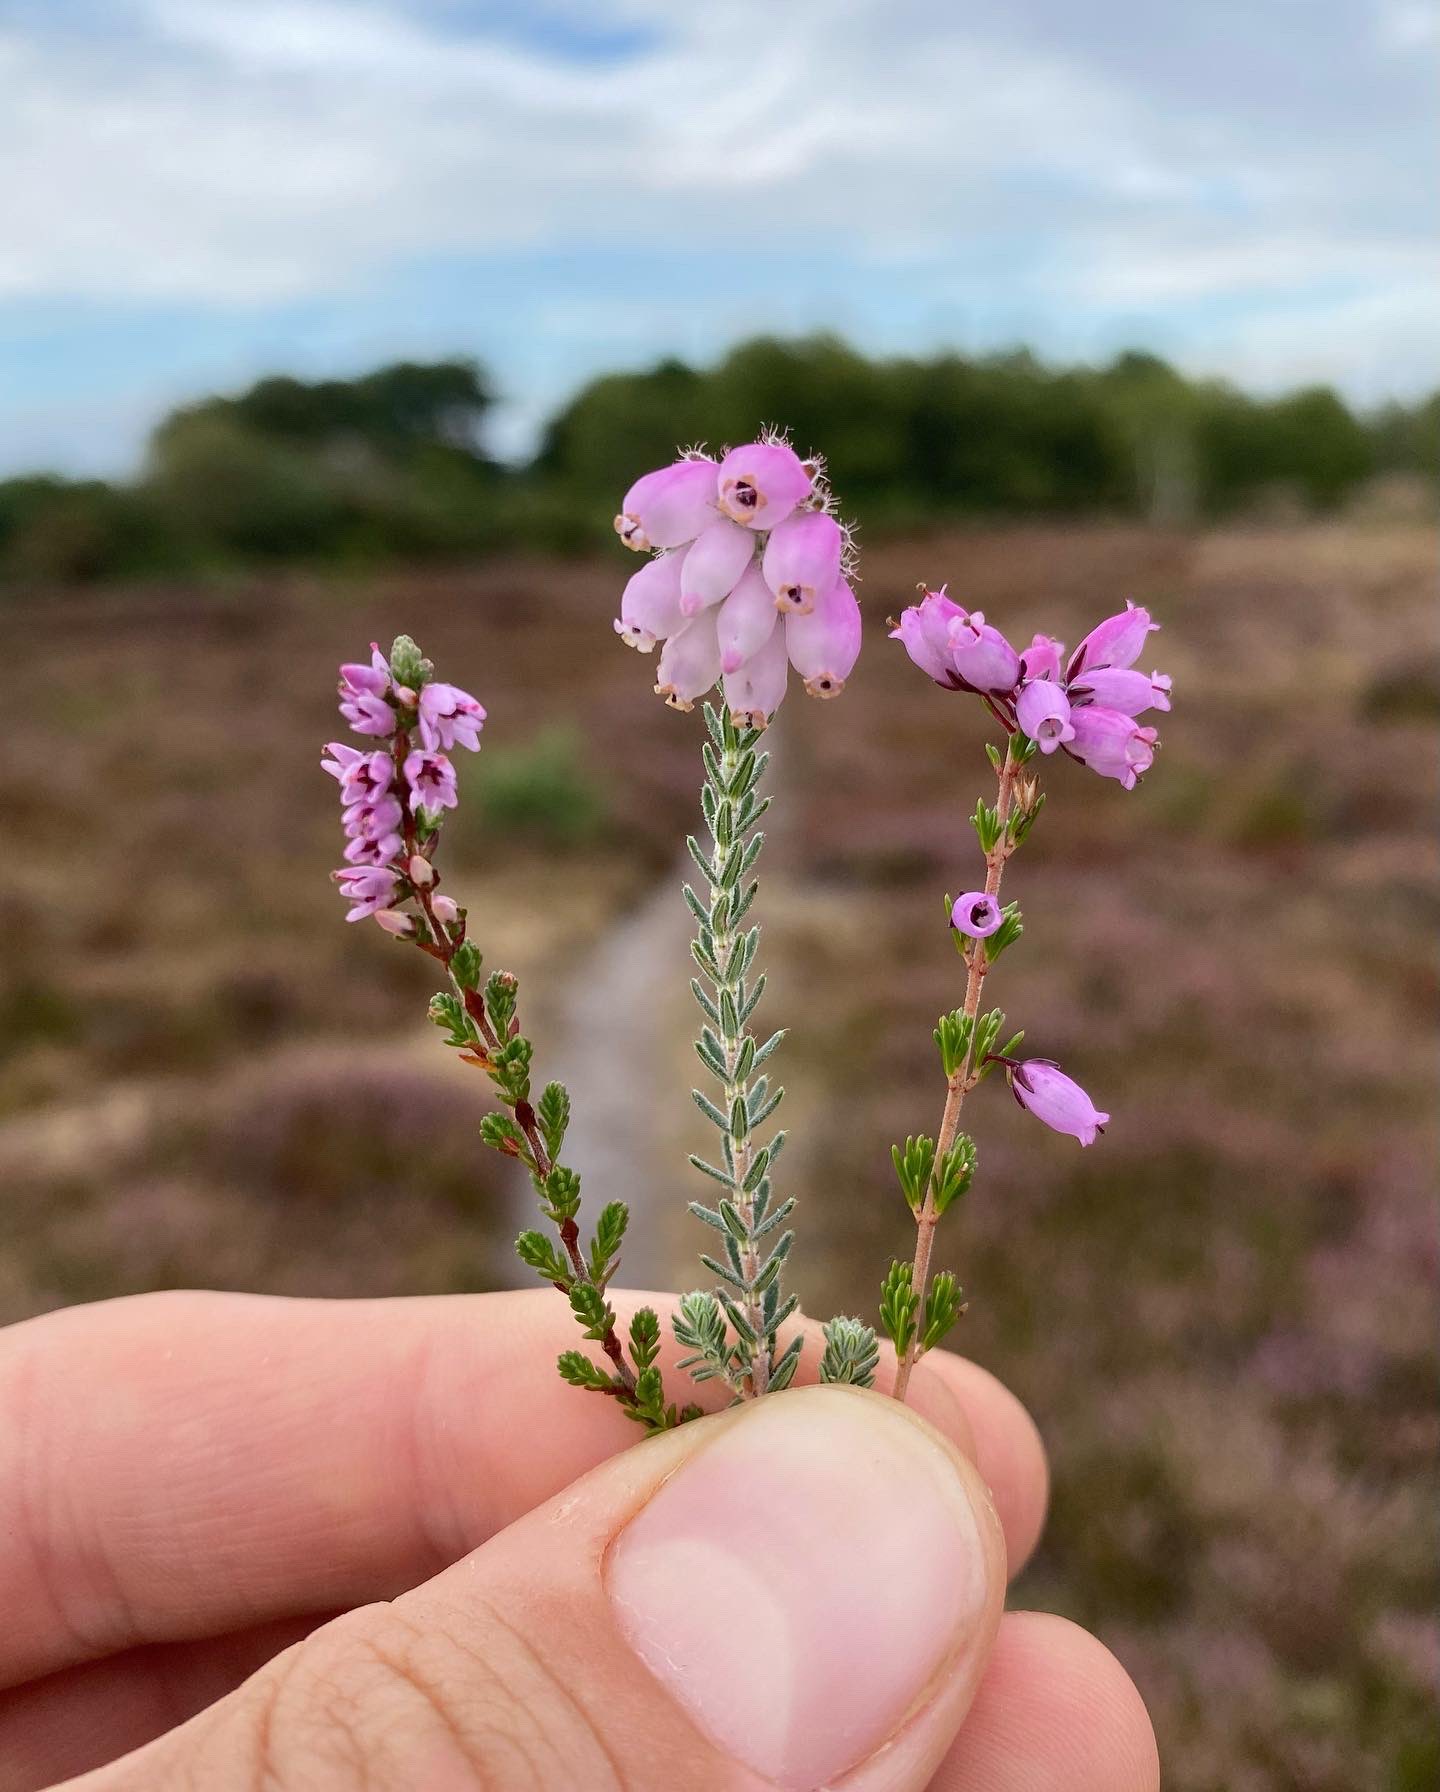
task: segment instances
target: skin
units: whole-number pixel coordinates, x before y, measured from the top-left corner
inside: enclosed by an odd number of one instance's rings
[[[572,1534],[635,1508],[694,1441],[683,1431],[634,1451],[635,1430],[610,1401],[564,1387],[551,1364],[574,1335],[563,1301],[539,1292],[376,1302],[316,1302],[201,1293],[146,1296],[57,1312],[0,1334],[0,1792],[33,1792],[76,1775],[83,1792],[190,1787],[342,1792],[423,1784],[436,1792],[586,1786],[741,1788],[762,1784],[709,1745],[615,1635],[605,1600]],[[888,1766],[858,1768],[849,1785],[983,1792],[1153,1792],[1159,1783],[1153,1736],[1137,1692],[1104,1647],[1074,1626],[1046,1614],[1006,1614],[974,1688],[939,1687]],[[997,1582],[1024,1564],[1044,1521],[1047,1470],[1036,1430],[1016,1399],[980,1367],[937,1351],[916,1366],[910,1403],[945,1439],[964,1475],[988,1485],[1005,1542],[994,1545]],[[632,1306],[664,1297],[615,1296],[623,1320]],[[804,1398],[867,1400],[845,1389]],[[743,1413],[685,1428],[745,1423]],[[580,1500],[563,1491],[588,1474]]]

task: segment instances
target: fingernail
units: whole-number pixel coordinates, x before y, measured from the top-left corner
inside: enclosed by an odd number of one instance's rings
[[[673,1475],[620,1534],[609,1556],[608,1586],[621,1628],[636,1652],[697,1724],[731,1758],[785,1788],[815,1788],[863,1760],[895,1734],[938,1676],[976,1637],[986,1603],[987,1554],[979,1520],[954,1460],[930,1432],[896,1403],[837,1389],[805,1389],[764,1400],[722,1429]]]

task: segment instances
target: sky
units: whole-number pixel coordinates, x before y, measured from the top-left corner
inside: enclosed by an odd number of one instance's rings
[[[114,476],[135,469],[152,423],[175,403],[274,371],[346,375],[394,358],[475,354],[502,393],[490,446],[523,455],[547,415],[591,374],[676,354],[704,362],[750,334],[835,329],[874,353],[982,352],[1026,342],[1053,360],[1097,360],[1134,345],[1262,392],[1325,380],[1362,405],[1440,385],[1432,95],[1440,29],[1437,0],[707,0],[0,0],[0,473],[41,467]]]

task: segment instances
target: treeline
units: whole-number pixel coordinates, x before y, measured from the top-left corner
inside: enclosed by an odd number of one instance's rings
[[[139,478],[124,485],[37,475],[0,482],[0,577],[11,583],[197,573],[271,562],[352,565],[471,558],[514,547],[579,552],[599,539],[629,478],[691,443],[747,440],[763,422],[788,422],[800,447],[824,451],[847,512],[871,532],[969,516],[1109,514],[1181,522],[1281,503],[1321,512],[1344,504],[1377,475],[1440,473],[1440,396],[1362,416],[1324,386],[1262,401],[1221,382],[1188,380],[1155,356],[1129,352],[1102,369],[1049,367],[1025,352],[984,358],[868,359],[834,338],[749,341],[706,370],[668,359],[648,371],[605,376],[589,383],[549,423],[530,465],[505,467],[486,454],[483,437],[494,390],[475,362],[399,363],[354,380],[265,379],[238,397],[214,397],[173,412],[154,430]]]

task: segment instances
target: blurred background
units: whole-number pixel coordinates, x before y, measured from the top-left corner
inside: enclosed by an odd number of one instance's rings
[[[1029,933],[986,990],[1116,1116],[1084,1157],[988,1087],[972,1113],[983,1170],[944,1252],[972,1296],[960,1343],[1031,1404],[1055,1458],[1054,1517],[1016,1598],[1079,1618],[1117,1650],[1149,1700],[1174,1792],[1418,1792],[1437,1783],[1434,932],[1440,906],[1433,822],[1440,664],[1433,598],[1439,367],[1424,117],[1440,16],[1426,0],[1260,0],[1157,10],[1133,0],[869,0],[503,7],[480,0],[0,0],[0,651],[12,691],[0,850],[0,1318],[181,1283],[335,1296],[507,1286],[526,1192],[475,1139],[481,1094],[425,1025],[425,961],[340,916],[334,786],[318,771],[338,662],[403,629],[491,711],[445,856],[491,961],[518,970],[543,1073],[569,1077],[591,1203],[622,1194],[638,1210],[628,1276],[664,1286],[693,1280],[688,931],[676,857],[697,805],[699,718],[666,713],[609,627],[630,562],[608,531],[619,493],[680,443],[741,441],[772,420],[824,454],[861,542],[867,653],[838,705],[792,698],[774,728],[778,790],[761,909],[792,1138],[785,1174],[802,1203],[794,1279],[810,1311],[872,1311],[880,1268],[911,1236],[887,1163],[891,1139],[935,1126],[941,1094],[929,1030],[960,989],[940,902],[978,863],[965,817],[988,782],[981,715],[928,686],[884,635],[918,579],[942,582],[1013,635],[1078,635],[1129,597],[1155,608],[1178,697],[1157,768],[1133,796],[1059,763],[1043,824],[1013,873]]]

